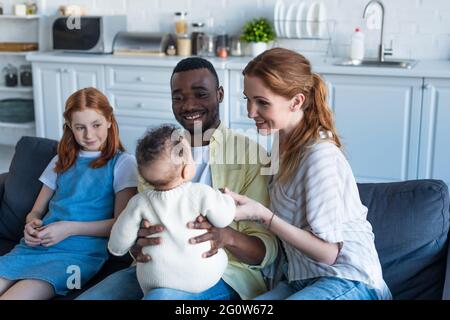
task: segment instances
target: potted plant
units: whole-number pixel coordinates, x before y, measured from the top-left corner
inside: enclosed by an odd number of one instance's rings
[[[275,39],[275,33],[272,26],[268,20],[268,19],[261,17],[245,23],[241,37],[242,40],[250,44],[251,48],[251,52],[253,56],[256,56],[263,52],[267,49],[268,42]]]

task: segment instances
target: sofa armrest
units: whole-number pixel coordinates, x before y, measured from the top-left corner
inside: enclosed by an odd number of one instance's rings
[[[0,200],[2,199],[4,192],[4,187],[5,183],[8,173],[4,173],[0,174]]]
[[[450,245],[448,246],[446,270],[445,277],[444,287],[443,291],[443,295],[442,299],[445,300],[450,300]]]

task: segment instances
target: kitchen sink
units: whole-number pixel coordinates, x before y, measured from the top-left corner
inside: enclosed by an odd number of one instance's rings
[[[366,67],[387,67],[396,68],[411,69],[417,64],[417,60],[387,60],[383,61],[366,59],[367,60],[348,60],[337,62],[336,65],[341,66],[345,66]]]

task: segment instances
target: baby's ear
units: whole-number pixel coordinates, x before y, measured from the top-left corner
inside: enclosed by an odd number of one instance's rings
[[[188,167],[187,165],[183,163],[182,166],[181,175],[183,179],[186,179],[189,173],[188,172]]]

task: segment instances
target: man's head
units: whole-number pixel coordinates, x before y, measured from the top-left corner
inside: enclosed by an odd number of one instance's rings
[[[223,99],[224,94],[223,89],[219,84],[218,76],[214,68],[210,62],[202,58],[196,57],[192,57],[181,60],[175,67],[171,78],[172,107],[175,118],[182,126],[192,134],[194,134],[194,124],[202,129],[202,133],[209,129],[215,128],[220,124],[219,105]]]
[[[161,125],[161,126],[150,130],[139,140],[136,150],[136,156],[139,172],[144,179],[156,188],[173,187],[182,182],[191,180],[195,174],[195,164],[192,158],[190,146],[180,131],[174,125]]]

